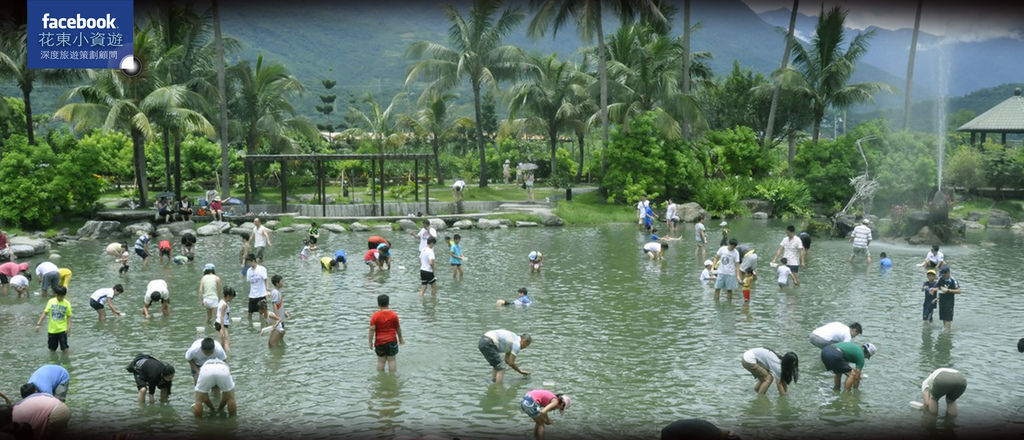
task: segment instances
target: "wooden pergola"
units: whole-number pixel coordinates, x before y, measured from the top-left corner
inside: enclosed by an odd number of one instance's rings
[[[371,176],[373,215],[384,215],[384,162],[389,160],[400,161],[414,161],[414,170],[415,200],[419,202],[419,187],[418,170],[420,160],[424,161],[426,182],[424,199],[425,203],[425,213],[429,215],[429,160],[433,158],[433,154],[425,153],[407,153],[403,154],[290,154],[268,155],[249,155],[242,158],[244,163],[269,162],[279,162],[281,169],[281,206],[282,212],[287,212],[287,165],[289,161],[312,162],[316,163],[317,197],[322,209],[322,215],[326,216],[326,193],[325,162],[341,160],[354,160],[371,161]],[[251,187],[247,174],[245,185],[245,197],[246,211],[250,211]],[[380,191],[379,212],[376,200],[378,172],[379,166]]]
[[[1006,145],[1007,134],[1024,134],[1024,98],[1021,89],[1017,87],[1014,91],[1014,95],[995,106],[958,128],[957,131],[970,133],[970,145],[975,145],[976,135],[980,133],[980,142],[984,144],[987,133],[997,133],[1001,135],[1001,144]]]

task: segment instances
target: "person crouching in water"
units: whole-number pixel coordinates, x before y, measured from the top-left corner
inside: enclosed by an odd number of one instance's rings
[[[793,352],[788,352],[781,357],[775,352],[766,348],[752,348],[743,353],[741,360],[742,366],[754,376],[758,381],[754,388],[758,394],[766,394],[772,383],[776,383],[780,395],[786,395],[789,384],[798,380],[799,371],[798,356]]]
[[[536,440],[544,440],[545,425],[549,425],[553,423],[548,414],[551,410],[558,409],[561,414],[570,406],[571,400],[569,396],[565,394],[555,394],[550,391],[541,389],[537,389],[529,392],[524,395],[521,402],[521,408],[535,423],[534,431]]]

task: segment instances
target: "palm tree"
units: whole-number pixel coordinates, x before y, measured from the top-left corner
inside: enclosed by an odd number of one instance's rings
[[[422,75],[432,80],[427,90],[440,92],[454,88],[464,76],[469,80],[474,97],[474,105],[477,143],[480,162],[480,187],[487,187],[486,156],[482,123],[481,90],[484,85],[495,89],[499,81],[513,78],[523,69],[522,61],[525,57],[519,48],[508,45],[501,45],[501,40],[521,22],[524,16],[516,9],[506,8],[497,19],[493,18],[502,4],[501,0],[474,0],[467,21],[453,5],[444,5],[443,10],[451,25],[449,32],[450,47],[427,41],[416,42],[408,48],[407,56],[414,59],[426,58],[415,64],[407,74],[406,85]]]
[[[157,129],[153,121],[163,118],[173,118],[188,131],[197,131],[213,136],[213,128],[202,114],[191,109],[191,105],[201,100],[200,96],[181,85],[173,84],[167,85],[159,75],[161,59],[149,57],[157,52],[158,44],[153,38],[152,29],[135,30],[134,56],[142,60],[144,68],[138,76],[128,77],[119,70],[89,70],[91,84],[75,87],[66,92],[60,101],[64,103],[53,115],[70,123],[76,130],[97,127],[107,130],[129,130],[133,143],[133,161],[139,193],[139,201],[142,206],[148,206],[148,193],[146,173],[145,141],[156,137]],[[77,98],[82,102],[67,102]]]
[[[264,63],[260,54],[253,69],[248,61],[242,61],[231,67],[229,73],[236,92],[229,103],[239,137],[245,141],[247,154],[255,154],[264,143],[279,151],[290,150],[294,141],[292,134],[296,133],[311,139],[315,138],[319,135],[314,126],[305,118],[297,117],[291,99],[305,90],[303,86],[281,63]],[[255,188],[253,164],[246,162],[246,170],[250,184]]]
[[[439,185],[445,185],[439,160],[440,147],[442,142],[454,136],[456,127],[474,127],[474,122],[467,118],[454,118],[450,111],[450,102],[456,98],[456,94],[431,92],[420,95],[417,105],[421,108],[413,115],[405,118],[404,124],[417,132],[427,135],[434,154],[436,175]]]
[[[535,57],[530,60],[532,67],[527,80],[514,86],[510,92],[509,118],[514,121],[521,112],[526,116],[520,122],[546,134],[550,145],[551,177],[555,177],[557,168],[556,157],[558,134],[571,127],[572,117],[582,114],[579,106],[575,105],[572,96],[587,95],[586,87],[588,83],[584,74],[575,70],[571,63],[559,61],[554,54],[547,57]]]
[[[22,93],[25,106],[25,126],[29,144],[35,145],[31,96],[36,80],[48,85],[67,84],[81,78],[83,71],[76,69],[30,69],[27,65],[27,32],[25,24],[14,29],[6,31],[0,38],[0,76],[14,79]]]
[[[624,24],[634,20],[638,15],[650,21],[662,23],[667,22],[660,10],[656,1],[652,0],[531,0],[531,6],[536,12],[528,28],[528,33],[539,38],[551,26],[553,38],[560,28],[565,25],[570,17],[574,19],[577,31],[581,39],[586,42],[591,42],[596,34],[598,45],[598,67],[600,90],[600,113],[602,128],[602,174],[606,168],[604,154],[609,141],[608,94],[608,82],[606,49],[602,18],[604,8],[609,8]]]
[[[397,112],[397,105],[403,94],[399,93],[394,96],[388,106],[382,109],[371,93],[367,93],[364,99],[365,103],[369,105],[369,110],[365,112],[355,107],[350,107],[350,112],[357,115],[361,122],[362,127],[353,127],[342,132],[342,136],[362,136],[369,137],[377,148],[378,152],[382,154],[387,150],[392,150],[403,145],[406,137],[399,132],[400,118]]]
[[[873,93],[883,90],[892,90],[888,84],[874,82],[870,83],[847,84],[854,70],[857,60],[866,53],[868,41],[873,35],[873,31],[857,34],[844,51],[842,47],[844,42],[844,24],[847,12],[837,6],[821,14],[809,48],[797,41],[792,41],[795,68],[789,67],[780,70],[777,75],[782,85],[807,101],[813,111],[813,129],[812,140],[816,143],[819,138],[821,123],[826,110],[831,106],[845,108],[852,104],[871,101]]]
[[[912,93],[913,75],[917,44],[920,26],[920,22],[923,0],[918,0],[916,10],[915,21],[909,55],[906,78],[905,101],[903,124],[903,130],[909,130],[910,122],[910,114]]]
[[[225,199],[230,196],[229,152],[228,141],[227,96],[225,73],[224,45],[221,33],[220,18],[218,0],[211,0],[211,7],[213,18],[215,40],[217,80],[217,92],[219,111],[219,139],[221,147],[221,192]]]
[[[772,142],[773,131],[775,123],[776,114],[781,93],[781,85],[776,84],[774,88],[763,143],[764,147],[768,145]],[[794,0],[786,39],[786,44],[780,69],[786,69],[788,66],[789,58],[792,48],[793,37],[795,29],[795,23],[799,4],[799,0]]]

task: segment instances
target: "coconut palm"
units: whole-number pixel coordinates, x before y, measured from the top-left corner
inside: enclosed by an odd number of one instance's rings
[[[384,108],[376,101],[372,94],[367,93],[364,98],[364,102],[370,106],[367,112],[351,106],[349,111],[358,116],[361,126],[348,129],[342,132],[342,136],[355,136],[368,137],[377,148],[378,152],[382,154],[389,150],[393,150],[403,145],[406,137],[398,131],[402,120],[397,113],[398,104],[403,94],[399,93],[394,96],[388,106]]]
[[[660,11],[657,1],[651,0],[531,0],[531,6],[536,12],[528,28],[528,34],[538,37],[543,36],[547,29],[551,28],[553,37],[557,34],[558,30],[572,18],[575,22],[578,34],[583,41],[590,42],[596,35],[598,46],[598,71],[600,91],[600,116],[602,128],[602,174],[606,167],[604,152],[608,145],[609,135],[608,102],[608,82],[605,37],[603,26],[603,10],[607,8],[625,24],[632,21],[639,15],[649,21],[663,23],[667,21]]]
[[[794,61],[793,66],[778,70],[776,75],[783,87],[800,96],[808,102],[813,111],[813,126],[812,141],[818,142],[821,124],[826,110],[830,107],[845,108],[853,104],[873,101],[872,95],[879,91],[893,89],[889,84],[874,82],[868,83],[848,84],[858,59],[866,53],[869,39],[874,35],[873,31],[861,33],[852,39],[847,47],[843,50],[844,36],[844,24],[847,12],[837,6],[820,14],[816,30],[809,46],[806,47],[797,40],[792,41]]]
[[[514,86],[510,91],[509,120],[515,120],[521,113],[524,117],[519,122],[545,134],[549,141],[552,178],[557,170],[556,156],[558,136],[560,132],[572,127],[573,117],[582,115],[580,106],[575,103],[580,100],[574,100],[573,96],[585,96],[587,92],[586,88],[589,83],[584,73],[577,71],[571,63],[560,61],[555,54],[545,57],[534,57],[530,59],[531,68],[530,73],[525,81]]]
[[[228,141],[227,97],[224,52],[224,40],[221,33],[218,0],[211,0],[211,8],[213,19],[215,48],[216,56],[215,62],[217,74],[217,89],[219,121],[219,139],[221,147],[221,192],[226,198],[230,196],[229,152]]]
[[[482,122],[481,93],[483,87],[497,88],[498,82],[513,78],[525,68],[522,64],[525,57],[521,49],[508,45],[501,45],[502,39],[520,23],[524,16],[516,9],[506,8],[497,19],[494,18],[503,3],[499,0],[474,0],[473,5],[466,18],[451,4],[443,6],[444,14],[451,23],[449,31],[449,46],[427,41],[420,41],[411,45],[407,51],[407,56],[414,59],[423,59],[415,64],[407,74],[406,85],[423,76],[432,81],[427,89],[439,92],[452,89],[465,77],[469,82],[473,93],[477,143],[480,162],[480,187],[487,187],[486,160]]]
[[[916,9],[915,20],[910,48],[906,78],[905,98],[905,102],[903,124],[903,130],[909,130],[910,122],[910,114],[912,95],[914,64],[915,60],[920,26],[920,22],[923,0],[918,0]]]
[[[5,30],[0,37],[0,77],[13,79],[22,93],[25,107],[25,127],[29,144],[35,145],[31,96],[36,81],[49,85],[67,84],[82,78],[83,71],[76,69],[30,69],[27,65],[27,33],[25,24],[16,28]]]
[[[53,115],[70,123],[75,130],[98,127],[107,130],[125,130],[130,132],[133,144],[133,163],[141,206],[148,205],[148,193],[146,171],[145,142],[156,137],[158,128],[154,121],[162,119],[174,119],[187,131],[197,131],[212,136],[213,128],[201,113],[191,109],[203,98],[180,84],[166,84],[158,74],[162,60],[151,56],[158,53],[158,43],[154,40],[152,29],[135,30],[134,55],[140,59],[144,67],[141,73],[133,77],[126,76],[121,70],[89,70],[91,84],[75,87],[66,92],[61,99],[62,105]],[[79,98],[81,102],[68,102]]]
[[[457,127],[474,127],[474,122],[467,118],[454,118],[451,112],[450,102],[456,98],[456,94],[448,93],[430,92],[422,94],[417,103],[420,108],[414,115],[405,117],[403,123],[415,132],[427,136],[434,154],[435,168],[438,184],[445,185],[439,160],[439,154],[442,142],[453,137]]]
[[[770,106],[768,120],[762,145],[767,146],[772,142],[773,133],[778,105],[781,95],[781,86],[777,84],[773,87],[772,100]],[[794,0],[793,3],[788,30],[786,38],[786,44],[780,69],[785,69],[788,67],[789,57],[792,50],[793,37],[795,29],[795,25],[799,4],[799,0]]]

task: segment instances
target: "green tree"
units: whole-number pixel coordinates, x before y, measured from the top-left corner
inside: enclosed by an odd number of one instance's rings
[[[812,141],[806,142],[801,146],[794,160],[793,176],[806,183],[815,201],[823,204],[828,208],[838,212],[853,193],[853,188],[849,181],[863,169],[863,161],[854,143],[854,139],[849,136],[843,136],[833,141],[816,142]]]
[[[753,130],[747,126],[735,126],[735,128],[712,131],[708,132],[704,141],[712,146],[715,150],[719,159],[719,164],[726,176],[733,177],[737,176],[758,178],[765,176],[772,167],[771,159],[762,148]]]
[[[342,135],[369,138],[370,142],[376,147],[377,153],[383,154],[386,150],[392,151],[403,145],[406,137],[398,131],[401,119],[397,113],[397,105],[403,94],[396,94],[387,107],[382,109],[371,93],[367,93],[363,101],[370,106],[367,112],[353,107],[351,110],[360,116],[361,126],[346,130]]]
[[[798,41],[792,41],[793,63],[794,67],[788,67],[775,72],[782,86],[808,102],[813,112],[813,126],[812,141],[817,142],[819,138],[821,125],[826,111],[830,106],[843,109],[853,104],[872,101],[872,95],[880,90],[892,90],[890,85],[878,82],[847,84],[854,71],[856,62],[866,53],[869,39],[874,35],[873,31],[863,32],[854,37],[844,51],[844,25],[847,12],[837,6],[821,13],[814,35],[808,48]]]
[[[435,168],[438,184],[444,185],[444,181],[440,159],[442,143],[453,137],[457,126],[468,127],[473,126],[473,121],[466,118],[456,118],[451,113],[450,102],[455,99],[456,95],[449,93],[429,92],[422,94],[417,103],[420,108],[412,117],[406,118],[405,124],[417,132],[426,135],[433,151]]]
[[[443,6],[443,13],[451,23],[449,34],[450,47],[435,42],[421,41],[412,44],[407,51],[407,56],[414,59],[426,58],[416,63],[407,74],[406,85],[422,76],[432,80],[427,89],[441,92],[452,89],[465,77],[469,82],[473,93],[477,143],[480,168],[480,187],[487,187],[486,153],[484,141],[481,97],[482,87],[496,88],[499,81],[513,78],[523,70],[522,61],[525,57],[521,49],[510,45],[501,45],[502,39],[522,21],[524,15],[516,9],[506,8],[495,21],[494,17],[503,3],[499,0],[474,0],[467,20],[452,4]]]
[[[653,112],[647,112],[636,116],[631,120],[628,129],[616,130],[607,156],[609,160],[608,169],[602,178],[602,187],[607,189],[609,203],[615,202],[619,203],[636,201],[643,193],[653,198],[663,195],[671,196],[689,191],[697,184],[701,172],[699,163],[684,148],[681,140],[668,140],[663,137],[656,123],[657,115]]]

